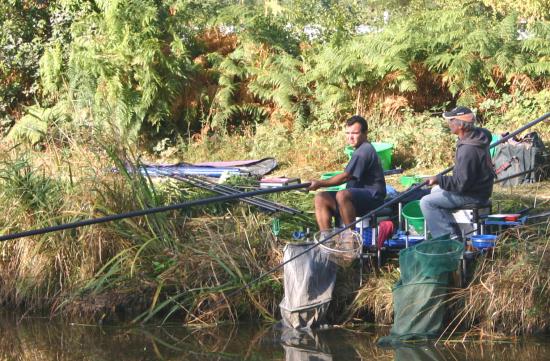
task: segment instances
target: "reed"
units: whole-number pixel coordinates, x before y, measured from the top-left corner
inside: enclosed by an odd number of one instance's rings
[[[478,259],[472,280],[468,287],[456,291],[451,301],[462,305],[458,310],[448,330],[467,330],[463,337],[486,336],[494,337],[528,335],[546,331],[550,325],[550,246],[550,223],[547,219],[540,224],[508,230],[504,233],[494,251]]]
[[[365,283],[365,285],[358,290],[352,304],[350,305],[349,314],[354,316],[361,315],[364,317],[370,317],[374,323],[381,325],[388,325],[392,323],[393,319],[393,309],[392,288],[399,278],[399,268],[389,266],[374,277],[369,276]]]
[[[1,243],[0,301],[3,305],[19,308],[29,313],[46,313],[77,321],[100,321],[123,320],[143,323],[173,320],[200,325],[253,319],[271,322],[278,318],[278,305],[283,295],[281,271],[242,292],[238,290],[245,284],[281,262],[284,243],[290,240],[292,231],[315,227],[312,215],[312,195],[294,192],[282,195],[273,195],[271,199],[307,211],[300,217],[281,216],[281,232],[276,238],[270,230],[272,217],[240,203],[219,204],[135,218]],[[136,171],[141,159],[134,147],[119,144],[113,139],[95,139],[84,145],[67,136],[61,148],[54,138],[41,150],[13,148],[0,152],[0,201],[9,205],[0,215],[0,226],[4,234],[106,215],[207,197],[211,193],[190,187],[178,181],[152,179]],[[458,310],[448,332],[470,330],[469,335],[517,335],[534,333],[548,328],[548,223],[518,228],[507,232],[492,255],[480,258],[472,282],[468,288],[456,292],[450,302],[460,302],[464,307]],[[210,139],[189,144],[183,160],[188,161],[229,159],[275,155],[283,163],[277,175],[316,177],[324,170],[341,168],[346,160],[341,148],[339,134],[310,133],[287,131],[284,139],[289,145],[275,154],[269,154],[275,145],[268,142],[253,148],[254,139],[247,135],[223,138],[224,143],[207,156]],[[398,268],[387,268],[378,273],[370,273],[364,277],[364,287],[358,288],[357,269],[341,270],[329,318],[337,322],[367,320],[382,324],[391,324],[392,312],[391,288],[399,276]],[[536,195],[538,209],[549,209],[550,182],[523,186],[521,192],[500,187],[495,188],[494,199],[502,211],[532,206]],[[426,164],[445,162],[427,156]]]
[[[237,204],[225,204],[141,217],[2,243],[0,302],[26,310],[63,315],[70,319],[98,320],[112,318],[120,314],[139,314],[146,311],[143,317],[181,315],[186,321],[236,319],[241,314],[253,313],[272,320],[282,289],[279,279],[268,280],[220,307],[211,310],[208,306],[222,298],[220,291],[232,291],[277,263],[281,255],[269,228],[269,219]],[[99,157],[82,148],[75,149],[73,154],[54,162],[55,155],[31,152],[5,153],[1,170],[2,187],[0,198],[7,204],[13,204],[0,217],[3,234],[106,215],[211,196],[208,192],[191,189],[178,182],[158,182],[133,171],[126,171],[125,164],[139,164],[130,155],[105,148]],[[112,173],[113,164],[117,165],[118,172]],[[27,159],[28,153],[38,158]]]

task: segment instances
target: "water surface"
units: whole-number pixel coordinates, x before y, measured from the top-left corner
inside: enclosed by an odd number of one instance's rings
[[[358,330],[330,329],[307,333],[256,325],[247,325],[212,327],[184,327],[180,326],[146,327],[123,327],[71,324],[40,318],[29,318],[19,319],[12,315],[0,315],[0,360],[56,360],[65,361],[88,360],[270,360],[307,361],[358,360],[440,361],[445,360],[463,361],[468,360],[492,361],[501,360],[539,361],[550,360],[550,336],[531,338],[519,342],[479,343],[454,343],[449,345],[423,346],[394,349],[385,349],[375,346],[378,336],[386,334],[388,329],[364,329]]]

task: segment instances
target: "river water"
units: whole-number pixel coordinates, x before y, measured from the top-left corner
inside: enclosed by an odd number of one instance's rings
[[[451,360],[455,361],[472,360],[488,361],[505,360],[538,361],[550,360],[550,336],[526,339],[517,342],[479,343],[453,343],[449,345],[422,346],[392,349],[378,348],[375,343],[378,336],[388,333],[388,329],[330,329],[309,333],[302,333],[291,330],[282,330],[272,326],[249,325],[205,327],[164,326],[160,327],[123,327],[71,324],[40,318],[17,318],[12,315],[0,315],[0,360],[36,361],[49,360],[71,361],[82,360],[281,360],[303,361],[366,360],[433,361]]]

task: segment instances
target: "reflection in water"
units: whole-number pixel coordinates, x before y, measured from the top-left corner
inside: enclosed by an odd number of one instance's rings
[[[395,361],[440,361],[447,360],[443,352],[434,347],[423,347],[400,347],[395,350]]]
[[[43,319],[24,319],[18,324],[15,317],[10,315],[0,315],[0,360],[36,361],[49,360],[69,361],[84,360],[223,360],[266,360],[307,361],[352,360],[411,361],[476,360],[483,361],[520,359],[524,361],[550,360],[550,339],[546,338],[522,343],[481,345],[477,344],[455,345],[451,347],[426,347],[387,349],[376,347],[377,334],[373,332],[332,329],[306,332],[249,325],[224,327],[136,327],[132,328],[68,325]]]
[[[333,361],[329,348],[322,339],[321,334],[312,330],[300,331],[294,329],[284,328],[282,331],[281,340],[281,344],[284,348],[286,361]]]

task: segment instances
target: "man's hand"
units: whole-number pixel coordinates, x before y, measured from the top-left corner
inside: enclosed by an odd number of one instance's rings
[[[318,180],[311,180],[313,181],[309,181],[310,185],[307,189],[309,191],[314,191],[322,187],[322,186]]]
[[[428,185],[431,186],[438,184],[437,178],[434,176],[433,176],[428,179]]]

